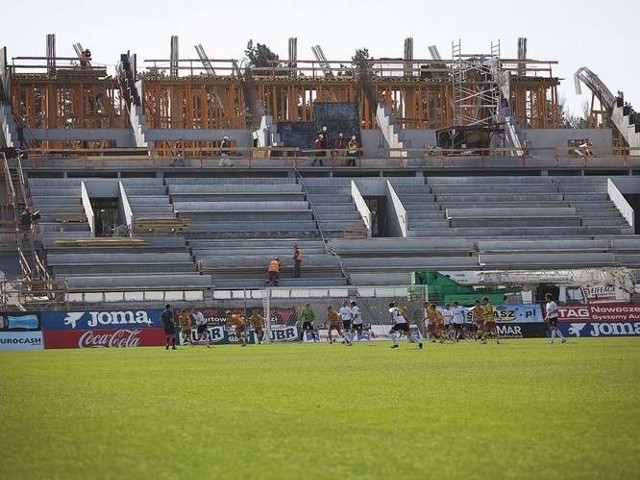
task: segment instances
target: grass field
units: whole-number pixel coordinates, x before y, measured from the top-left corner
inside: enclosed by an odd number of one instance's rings
[[[636,479],[640,470],[640,338],[611,339],[576,339],[565,345],[547,345],[544,339],[505,340],[503,345],[468,343],[452,345],[429,344],[421,351],[406,343],[391,351],[387,342],[352,346],[319,344],[289,345],[186,347],[171,352],[158,348],[0,352],[0,439],[0,479],[354,479],[465,478],[562,479],[577,478]]]

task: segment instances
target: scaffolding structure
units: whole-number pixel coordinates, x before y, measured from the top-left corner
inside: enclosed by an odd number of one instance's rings
[[[377,102],[384,102],[395,117],[398,127],[404,129],[433,129],[490,124],[500,106],[500,91],[496,83],[497,74],[510,76],[509,103],[518,124],[524,128],[558,128],[560,120],[557,91],[559,80],[552,72],[553,61],[537,61],[524,58],[500,59],[500,43],[492,44],[491,53],[484,55],[464,55],[459,42],[452,47],[452,58],[414,59],[412,40],[407,39],[403,58],[370,60],[367,70],[367,93],[357,78],[358,70],[351,60],[328,60],[318,45],[314,48],[315,60],[299,60],[296,42],[290,42],[289,60],[258,67],[233,59],[209,59],[201,45],[196,46],[197,58],[180,59],[178,53],[178,37],[171,37],[171,58],[144,60],[145,70],[134,72],[135,80],[142,80],[141,104],[149,129],[254,129],[263,115],[270,115],[274,121],[303,122],[314,121],[314,102],[355,102],[363,129],[377,129]],[[55,43],[52,39],[47,43],[47,57],[15,57],[7,69],[10,102],[16,123],[24,128],[61,129],[112,129],[129,127],[128,103],[117,78],[108,75],[105,67],[80,64],[77,57],[55,57]],[[51,141],[50,148],[63,147]]]
[[[453,126],[466,126],[489,127],[497,122],[500,100],[497,76],[500,69],[500,41],[491,44],[491,53],[487,55],[479,54],[463,54],[460,40],[456,43],[452,43],[452,58],[454,62],[452,71],[453,95]]]

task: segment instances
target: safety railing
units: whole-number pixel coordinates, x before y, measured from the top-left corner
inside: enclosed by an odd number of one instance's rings
[[[577,147],[568,146],[552,148],[523,148],[520,155],[513,155],[514,148],[475,148],[448,149],[437,147],[413,148],[360,148],[353,164],[343,151],[303,149],[296,147],[232,147],[224,156],[218,151],[200,147],[182,147],[179,156],[171,155],[171,149],[155,149],[150,152],[145,149],[107,149],[55,150],[39,149],[29,150],[28,159],[22,162],[30,168],[55,167],[56,161],[60,160],[59,166],[75,167],[61,162],[80,161],[83,168],[96,168],[117,166],[125,168],[133,164],[134,168],[152,167],[161,168],[167,167],[212,168],[231,166],[245,168],[277,168],[312,167],[320,169],[355,168],[433,168],[454,169],[459,167],[470,168],[562,168],[566,167],[595,168],[609,167],[614,168],[640,167],[640,147],[593,147],[587,154]]]
[[[343,277],[350,283],[350,278],[341,257],[331,248],[324,234],[318,218],[318,214],[312,201],[308,197],[303,175],[294,167],[294,171],[296,178],[300,183],[303,191],[307,196],[307,200],[310,206],[317,228],[319,232],[325,248],[325,252],[334,256],[338,263]]]

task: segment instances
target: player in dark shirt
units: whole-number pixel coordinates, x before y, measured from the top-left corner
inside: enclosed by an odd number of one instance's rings
[[[164,326],[165,346],[168,351],[170,343],[174,351],[176,349],[175,330],[175,323],[173,317],[173,311],[168,303],[160,316]]]

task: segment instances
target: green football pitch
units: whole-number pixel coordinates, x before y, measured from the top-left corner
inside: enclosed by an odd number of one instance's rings
[[[387,343],[358,344],[354,346],[318,344],[182,347],[175,351],[158,348],[0,352],[0,479],[377,479],[474,478],[549,479],[636,479],[640,470],[640,338],[573,339],[567,344],[548,345],[544,339],[506,340],[500,346],[492,343],[427,344],[422,351],[407,343],[392,351]]]

